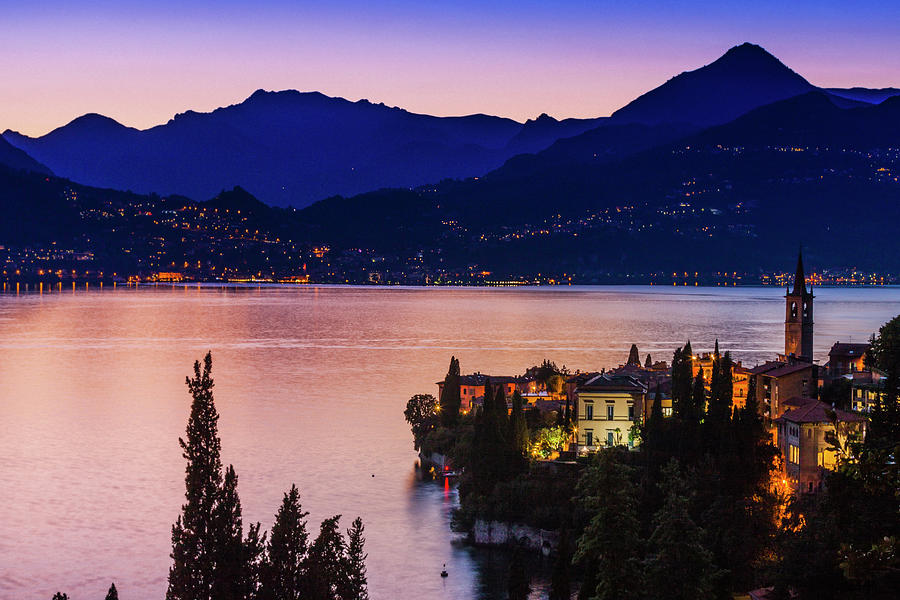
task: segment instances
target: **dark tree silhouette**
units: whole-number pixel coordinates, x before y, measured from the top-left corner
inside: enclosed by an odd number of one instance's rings
[[[305,519],[309,514],[302,510],[297,486],[293,485],[284,495],[282,503],[277,513],[268,544],[268,559],[262,571],[261,583],[262,597],[268,600],[300,600],[305,592],[306,574],[306,563],[308,548],[308,536]]]

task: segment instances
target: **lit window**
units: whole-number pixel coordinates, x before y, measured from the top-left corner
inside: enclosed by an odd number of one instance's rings
[[[794,464],[799,464],[799,446],[793,444],[789,444],[789,454],[788,461]]]

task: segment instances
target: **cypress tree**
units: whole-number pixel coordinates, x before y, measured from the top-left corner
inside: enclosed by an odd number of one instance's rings
[[[729,351],[725,351],[720,364],[720,370],[719,375],[720,379],[719,390],[719,400],[724,408],[723,412],[727,415],[731,415],[733,408],[733,370],[734,364]]]
[[[505,393],[505,385],[501,383],[498,387],[493,405],[493,409],[497,418],[499,423],[506,423],[509,419],[509,415]]]
[[[649,540],[651,553],[645,562],[647,598],[671,598],[675,600],[711,600],[714,596],[714,577],[717,571],[714,564],[712,554],[703,546],[704,531],[694,523],[689,514],[689,488],[681,478],[677,462],[673,459],[663,470],[664,486],[667,490],[665,502],[654,518],[656,526]]]
[[[493,414],[494,398],[495,393],[490,378],[486,377],[484,384],[484,393],[482,411],[482,416]]]
[[[441,419],[442,423],[446,428],[455,425],[458,419],[461,402],[460,391],[460,369],[459,362],[455,357],[451,357],[450,365],[441,391],[440,404]]]
[[[692,414],[690,415],[692,419],[699,421],[703,419],[706,407],[706,394],[703,376],[703,370],[701,366],[694,380],[692,395],[691,406]]]
[[[647,432],[645,437],[652,439],[659,435],[664,420],[662,402],[661,385],[657,381],[654,397],[646,427]]]
[[[512,450],[514,454],[521,457],[527,455],[529,436],[529,431],[523,408],[523,401],[520,393],[517,389],[513,394],[512,403],[512,412],[510,422],[511,430]]]
[[[692,352],[689,340],[684,347],[676,350],[673,357],[672,374],[672,395],[674,412],[680,419],[688,419],[692,413],[692,387],[693,381]]]
[[[651,359],[651,355],[648,353],[646,357],[645,362],[644,364],[645,368],[651,368],[653,364]]]
[[[640,549],[640,523],[637,512],[637,493],[631,478],[633,469],[619,462],[619,452],[611,450],[598,453],[593,464],[587,469],[578,484],[579,501],[591,519],[578,541],[575,561],[586,561],[594,570],[598,582],[593,597],[597,600],[609,600],[638,597],[643,588],[642,577],[639,559]]]
[[[246,586],[244,578],[246,574],[244,559],[242,511],[237,491],[238,479],[233,466],[229,465],[226,470],[219,499],[214,509],[215,565],[215,573],[212,588],[212,596],[218,600],[239,600],[243,597]]]
[[[367,556],[364,551],[365,538],[363,537],[364,527],[361,518],[357,517],[353,522],[351,528],[347,530],[348,539],[345,563],[345,588],[340,595],[341,600],[368,600],[366,569],[365,562]]]
[[[305,519],[309,514],[302,510],[297,487],[293,484],[290,491],[284,494],[284,498],[275,518],[268,544],[268,558],[262,571],[262,597],[268,600],[298,600],[304,596],[306,580],[306,563],[308,551],[308,536]]]
[[[111,585],[106,595],[105,600],[118,600],[118,593],[115,584],[111,582]]]
[[[214,404],[211,353],[206,354],[202,369],[199,360],[194,363],[194,377],[185,379],[193,400],[186,433],[187,439],[178,439],[187,463],[185,480],[186,488],[186,501],[172,531],[173,546],[171,556],[173,561],[168,578],[167,600],[213,600],[212,589],[216,574],[216,561],[220,553],[217,536],[216,506],[220,496],[223,482],[217,422],[219,417]]]
[[[307,562],[308,594],[302,596],[303,600],[333,600],[338,597],[339,591],[347,588],[345,566],[346,560],[346,545],[339,529],[340,514],[322,521],[319,535],[310,547]],[[276,600],[285,600],[280,597]]]
[[[261,531],[260,523],[250,524],[244,543],[244,565],[245,572],[244,581],[243,598],[247,600],[257,600],[262,598],[262,587],[268,558],[266,554],[266,533]]]
[[[628,360],[626,364],[631,365],[640,366],[640,361],[638,348],[637,348],[636,344],[632,344],[629,354]]]
[[[709,399],[709,408],[706,422],[710,428],[710,439],[727,434],[726,429],[732,415],[733,390],[732,375],[732,364],[730,353],[726,352],[722,357],[716,356],[713,365],[713,371],[711,381],[711,391]]]

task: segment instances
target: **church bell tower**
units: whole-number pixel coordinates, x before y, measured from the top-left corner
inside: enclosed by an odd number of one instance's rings
[[[798,256],[797,267],[793,284],[793,289],[786,291],[785,344],[785,356],[789,358],[792,354],[795,358],[811,363],[813,359],[813,297],[812,289],[807,290],[801,252]]]

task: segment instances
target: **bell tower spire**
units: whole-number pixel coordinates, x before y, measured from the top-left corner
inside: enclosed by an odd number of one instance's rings
[[[786,292],[785,343],[785,356],[811,362],[813,358],[813,301],[814,297],[811,288],[807,290],[801,250],[798,254],[797,266],[792,289]]]

